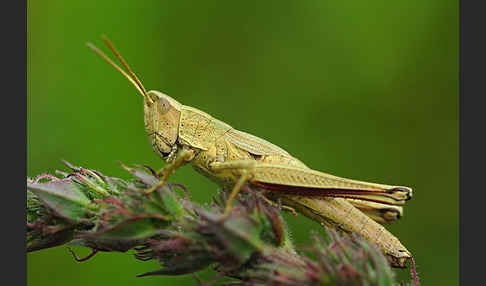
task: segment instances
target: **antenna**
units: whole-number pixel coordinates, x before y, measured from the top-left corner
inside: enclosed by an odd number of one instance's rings
[[[125,68],[126,72],[99,49],[91,43],[87,42],[87,46],[91,49],[111,65],[117,70],[126,78],[130,81],[135,88],[139,91],[139,93],[151,103],[153,103],[152,99],[148,95],[146,90],[139,79],[135,74],[129,67],[127,63],[114,47],[112,43],[104,36],[101,36],[103,40],[119,60]]]

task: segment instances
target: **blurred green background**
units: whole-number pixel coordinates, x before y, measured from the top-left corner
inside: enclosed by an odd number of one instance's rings
[[[282,147],[313,168],[348,178],[414,187],[414,198],[408,202],[402,220],[389,228],[415,256],[419,274],[424,285],[458,285],[458,2],[442,0],[420,1],[246,1],[242,3],[219,1],[51,1],[28,1],[28,112],[27,131],[28,177],[65,168],[59,160],[66,159],[74,164],[99,170],[108,175],[130,178],[118,165],[117,159],[127,164],[146,163],[158,169],[163,164],[152,150],[144,130],[141,98],[124,78],[85,46],[85,42],[90,41],[107,51],[100,39],[101,34],[107,34],[148,88],[163,91],[184,104],[199,108],[239,129],[264,138]],[[135,278],[137,274],[157,269],[157,262],[141,262],[126,254],[102,253],[85,263],[76,263],[64,247],[27,254],[28,285],[198,285],[191,276]],[[205,203],[216,193],[217,186],[187,167],[180,170],[171,180],[187,186],[193,199]],[[287,216],[296,244],[307,244],[309,231],[320,227],[302,216]],[[396,270],[397,281],[410,278],[408,270]],[[215,274],[209,270],[197,274],[203,281]],[[89,249],[75,248],[80,255],[88,254]]]

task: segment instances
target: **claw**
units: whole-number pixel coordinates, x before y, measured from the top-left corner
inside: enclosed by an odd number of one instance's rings
[[[216,220],[216,223],[220,224],[224,224],[224,223],[230,216],[230,212],[226,213],[225,213],[220,217]]]
[[[161,182],[160,180],[159,182],[148,189],[144,190],[144,194],[147,195],[149,195],[154,191],[166,184],[167,180],[168,179],[162,178]]]

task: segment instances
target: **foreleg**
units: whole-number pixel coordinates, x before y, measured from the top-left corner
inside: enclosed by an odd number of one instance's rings
[[[145,194],[149,194],[151,193],[165,184],[172,173],[174,173],[176,169],[184,165],[189,162],[194,158],[195,154],[195,150],[183,148],[180,152],[178,152],[175,158],[172,162],[165,165],[162,169],[157,172],[157,175],[161,175],[162,177],[159,182],[151,187],[145,191]]]

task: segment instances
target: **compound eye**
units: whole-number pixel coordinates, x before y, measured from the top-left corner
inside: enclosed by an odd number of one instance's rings
[[[170,104],[168,100],[166,98],[162,97],[157,100],[157,107],[158,111],[162,114],[164,114],[168,112],[170,108]]]

